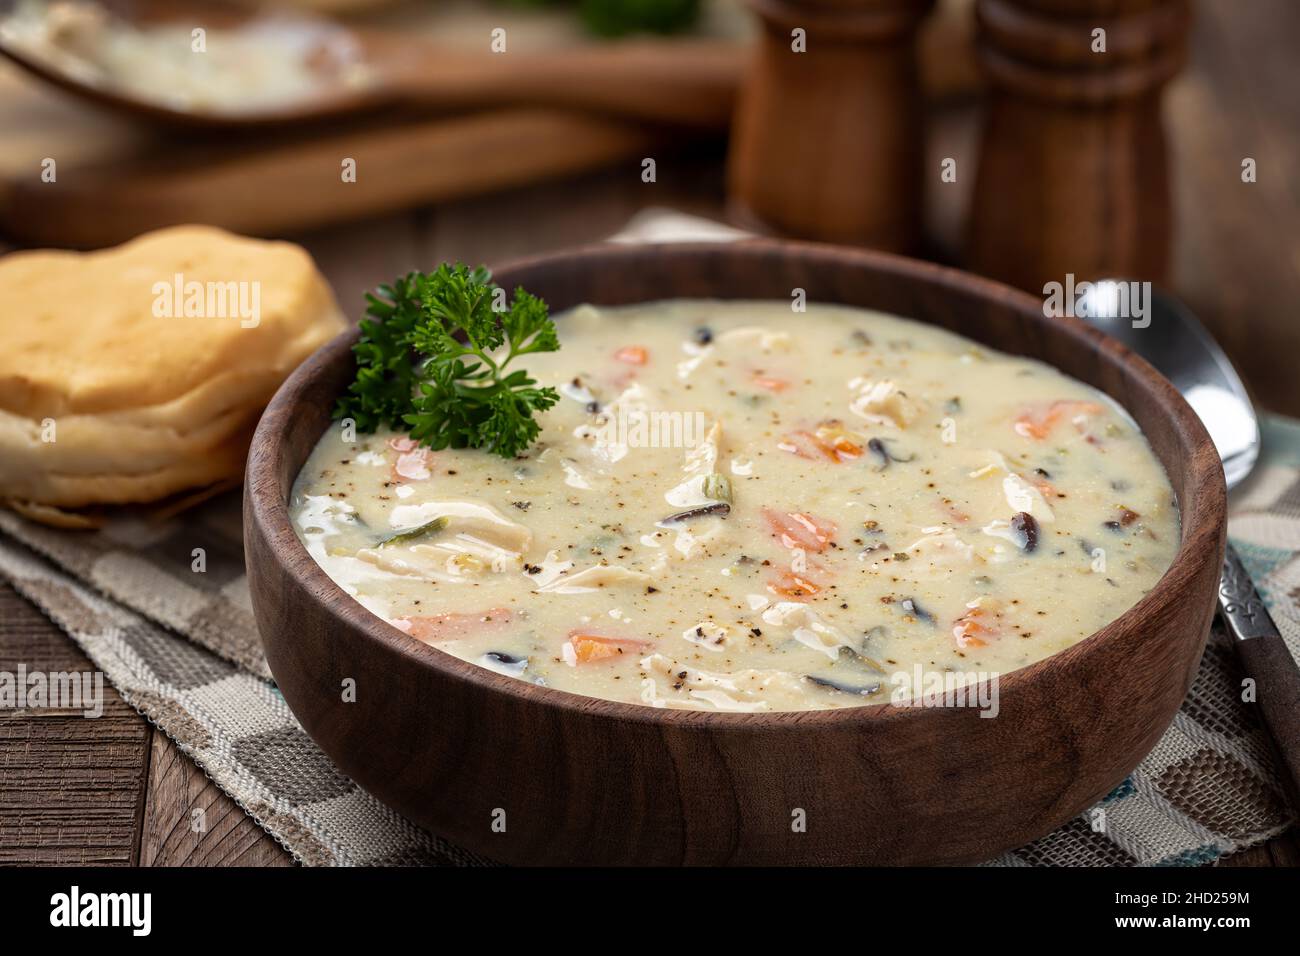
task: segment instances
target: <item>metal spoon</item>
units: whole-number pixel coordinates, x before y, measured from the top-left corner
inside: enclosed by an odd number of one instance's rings
[[[1221,347],[1185,305],[1165,294],[1152,290],[1142,319],[1128,318],[1138,311],[1130,295],[1127,310],[1119,307],[1133,284],[1101,279],[1081,297],[1080,317],[1123,343],[1142,356],[1170,380],[1200,417],[1222,457],[1228,488],[1236,487],[1247,477],[1258,460],[1261,442],[1258,420],[1248,393]],[[1220,611],[1246,675],[1255,681],[1258,703],[1290,777],[1296,795],[1300,795],[1300,671],[1234,548],[1227,544],[1219,592]]]
[[[74,13],[55,22],[53,44],[42,20],[27,16],[10,0],[0,0],[0,53],[33,75],[81,98],[132,117],[170,126],[230,129],[289,124],[363,114],[395,107],[439,112],[514,106],[566,108],[652,122],[721,129],[729,122],[746,59],[745,45],[717,39],[631,40],[569,47],[549,52],[493,52],[487,33],[477,46],[426,43],[394,32],[354,26],[300,13],[256,13],[229,4],[146,0],[110,0],[100,9],[70,3]],[[284,51],[274,59],[301,66],[299,81],[286,96],[216,102],[201,89],[197,101],[161,81],[143,88],[104,63],[110,35],[138,42],[162,26],[171,26],[163,50],[137,51],[146,59],[159,60],[164,51],[196,85],[219,83],[224,77],[211,53],[224,44],[227,54],[239,38]],[[226,58],[226,81],[249,83],[248,64]],[[199,26],[207,31],[203,53],[191,50],[191,31]]]

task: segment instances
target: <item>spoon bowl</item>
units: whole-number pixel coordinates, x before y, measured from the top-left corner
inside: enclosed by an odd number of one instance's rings
[[[1126,283],[1107,278],[1093,284],[1084,297],[1084,318],[1151,362],[1180,391],[1207,428],[1223,462],[1227,487],[1236,487],[1250,474],[1258,459],[1261,446],[1260,426],[1248,392],[1224,351],[1186,305],[1163,292],[1151,288],[1143,309],[1145,315],[1131,319],[1134,308],[1120,309],[1122,302],[1140,303],[1142,293],[1126,295]]]
[[[82,3],[26,8],[0,0],[0,54],[40,79],[89,102],[139,120],[170,127],[229,130],[316,122],[395,108],[445,112],[508,106],[558,107],[658,123],[720,129],[729,122],[745,59],[744,47],[728,40],[635,40],[569,47],[552,51],[495,53],[487,36],[479,47],[438,45],[389,30],[369,29],[301,13],[263,13],[222,3],[109,2],[101,8]]]
[[[1227,487],[1241,485],[1256,465],[1261,449],[1260,425],[1248,392],[1223,350],[1189,309],[1174,298],[1145,286],[1105,278],[1092,284],[1080,298],[1080,316],[1142,355],[1179,390],[1204,424],[1222,460]],[[1285,769],[1293,802],[1300,803],[1300,670],[1234,547],[1227,543],[1219,590],[1220,613],[1246,675],[1255,682],[1256,699]],[[1139,308],[1145,296],[1147,308]]]
[[[376,104],[373,93],[341,81],[347,70],[361,71],[366,61],[356,34],[344,27],[319,18],[285,13],[258,16],[247,10],[214,3],[201,12],[187,11],[187,4],[125,3],[120,1],[103,4],[107,17],[64,18],[50,25],[55,37],[38,32],[36,22],[19,17],[13,4],[0,3],[0,53],[29,73],[71,95],[128,117],[167,127],[220,129],[273,126],[291,122],[307,122],[355,112]],[[313,94],[276,101],[251,102],[238,111],[216,105],[190,102],[176,89],[137,90],[129,86],[96,59],[89,31],[99,30],[112,21],[144,36],[158,29],[224,31],[269,43],[280,42],[286,51],[312,63],[310,74],[319,84]]]

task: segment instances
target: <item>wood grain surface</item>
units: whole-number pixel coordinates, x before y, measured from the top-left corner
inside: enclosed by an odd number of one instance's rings
[[[129,865],[290,865],[291,857],[169,741],[105,684],[103,715],[95,719],[57,710],[0,713],[0,865],[31,864]],[[0,670],[11,672],[22,662],[29,670],[80,672],[94,670],[90,660],[45,617],[6,583],[0,583],[0,621],[4,621],[0,652]],[[191,829],[193,811],[202,809],[203,833]]]
[[[1049,281],[1064,282],[1068,273],[1086,281],[1109,277],[1167,282],[1172,230],[1168,159],[1162,115],[1163,87],[1183,66],[1190,11],[1188,0],[1077,0],[1070,4],[1044,5],[1031,0],[978,0],[979,47],[989,83],[978,170],[969,221],[965,260],[973,270],[1036,293]],[[1107,44],[1104,56],[1090,50],[1090,31],[1105,28]]]
[[[765,26],[740,99],[734,126],[729,181],[734,215],[774,234],[830,242],[862,244],[895,252],[915,253],[921,240],[923,109],[921,103],[917,48],[917,31],[934,0],[850,0],[836,4],[803,0],[748,0]],[[804,53],[792,53],[792,33],[804,29],[811,47]]]
[[[126,134],[111,124],[99,136],[78,119],[70,125],[56,118],[64,103],[50,109],[0,97],[0,140],[8,144],[0,164],[0,228],[24,244],[91,248],[120,243],[145,231],[185,222],[203,222],[251,235],[278,235],[564,176],[667,150],[677,134],[639,124],[553,110],[509,110],[449,118],[395,123],[366,122],[301,135],[284,134],[256,141],[203,138],[185,141],[152,132]],[[41,180],[42,160],[56,160],[57,182]],[[34,135],[27,118],[35,114],[51,135]],[[344,159],[355,161],[355,182],[341,179]],[[0,64],[0,91],[3,87],[7,64]]]
[[[146,755],[152,731],[146,722],[106,686],[104,714],[95,720],[61,710],[0,712],[0,864],[33,863],[74,863],[86,865],[125,865],[138,863],[140,815],[146,789]],[[22,663],[30,670],[83,672],[94,669],[87,658],[36,609],[0,582],[0,620],[4,621],[0,652],[0,669],[12,673]]]
[[[140,843],[138,864],[144,866],[292,866],[292,857],[230,799],[156,727],[149,736],[148,766],[139,830]]]

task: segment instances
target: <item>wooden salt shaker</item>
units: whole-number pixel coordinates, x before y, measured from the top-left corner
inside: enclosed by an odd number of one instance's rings
[[[1182,67],[1190,15],[1187,0],[977,0],[981,61],[991,84],[967,235],[966,266],[1038,294],[1049,281],[1064,282],[1067,272],[1082,280],[1110,276],[1158,281],[1166,279],[1171,235],[1170,193],[1161,109],[1162,88]],[[1096,30],[1104,30],[1104,52],[1095,51],[1103,37]]]
[[[865,245],[895,251],[914,251],[920,240],[922,204],[922,120],[916,67],[915,32],[934,0],[746,0],[763,21],[759,47],[738,106],[729,159],[729,193],[735,219],[751,227],[804,238]]]

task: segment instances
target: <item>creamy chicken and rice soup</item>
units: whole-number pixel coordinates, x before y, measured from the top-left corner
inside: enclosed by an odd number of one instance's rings
[[[349,437],[338,422],[328,429],[302,470],[291,496],[292,521],[312,557],[355,600],[419,641],[520,680],[586,695],[660,707],[734,711],[822,709],[883,702],[916,673],[1003,674],[1069,647],[1117,617],[1153,587],[1172,560],[1180,534],[1171,486],[1140,431],[1109,398],[1043,364],[1000,353],[928,325],[847,307],[813,305],[795,315],[788,303],[681,300],[618,308],[581,307],[557,318],[563,350],[529,357],[529,372],[564,398],[541,416],[541,438],[513,461],[479,450],[429,451],[394,431]]]

